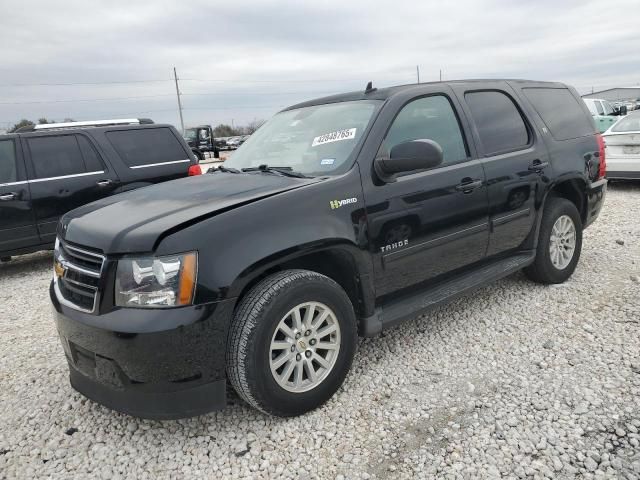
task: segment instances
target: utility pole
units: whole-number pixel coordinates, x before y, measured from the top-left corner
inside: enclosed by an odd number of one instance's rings
[[[442,71],[440,68],[439,73],[439,81],[442,81]]]
[[[185,131],[183,117],[182,107],[179,88],[178,82],[178,78],[176,70],[175,66],[173,69],[174,71],[174,77],[176,90],[180,120],[182,133],[183,135]]]
[[[416,65],[417,81],[418,85],[420,82],[420,78],[419,65]]]

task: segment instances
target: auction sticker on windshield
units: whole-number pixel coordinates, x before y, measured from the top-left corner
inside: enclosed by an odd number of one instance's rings
[[[352,139],[355,138],[357,128],[352,128],[331,132],[314,138],[312,143],[312,147],[314,147],[328,143],[339,141]]]

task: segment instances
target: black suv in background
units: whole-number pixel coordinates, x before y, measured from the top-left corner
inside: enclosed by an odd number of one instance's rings
[[[262,411],[281,416],[299,415],[321,405],[335,393],[347,375],[354,355],[357,334],[371,336],[432,307],[519,270],[539,283],[562,283],[572,275],[580,257],[583,230],[598,217],[606,192],[604,145],[589,112],[575,90],[563,84],[518,80],[476,80],[412,85],[362,91],[313,100],[283,110],[253,134],[235,154],[211,174],[134,191],[70,212],[60,221],[50,293],[73,387],[88,397],[117,410],[141,417],[168,418],[200,414],[224,406],[227,380],[245,401]]]
[[[64,213],[93,201],[122,192],[157,183],[201,173],[200,167],[183,140],[173,126],[156,124],[148,120],[106,120],[95,122],[79,122],[39,125],[22,129],[16,134],[0,135],[0,259],[7,260],[13,255],[53,248],[58,221]]]

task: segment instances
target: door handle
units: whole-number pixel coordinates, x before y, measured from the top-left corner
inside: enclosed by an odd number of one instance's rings
[[[539,160],[535,160],[529,165],[528,170],[534,172],[539,172],[543,170],[545,168],[549,166],[549,162],[542,162]]]
[[[483,182],[478,179],[464,178],[460,184],[456,186],[456,190],[460,191],[466,194],[471,193],[475,189],[482,186]]]
[[[10,201],[15,200],[18,195],[14,192],[9,192],[11,193],[1,194],[0,195],[0,201]]]
[[[96,184],[100,187],[106,187],[112,185],[114,182],[112,180],[108,179],[106,180],[101,180],[96,182]]]

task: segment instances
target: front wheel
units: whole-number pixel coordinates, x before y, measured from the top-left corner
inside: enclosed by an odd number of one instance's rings
[[[550,284],[555,284],[564,282],[573,274],[580,256],[582,244],[582,222],[578,211],[575,205],[567,199],[556,197],[552,197],[547,200],[541,222],[535,262],[524,270],[526,275],[531,279],[539,283]]]
[[[357,333],[355,314],[348,296],[338,284],[326,276],[307,270],[289,270],[269,276],[253,287],[241,301],[235,313],[229,336],[227,352],[227,373],[233,387],[246,402],[265,413],[284,417],[303,414],[320,406],[332,396],[343,382],[350,368],[356,347]]]

